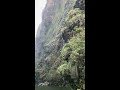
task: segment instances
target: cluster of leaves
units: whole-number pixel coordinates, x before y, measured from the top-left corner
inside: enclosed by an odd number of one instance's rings
[[[80,26],[82,26],[84,22],[83,23],[85,16],[84,12],[85,14],[84,10],[80,10],[79,8],[76,8],[72,10],[68,13],[68,15],[65,20],[65,25],[68,27],[70,27],[74,25],[75,27],[76,24],[80,24],[78,26],[82,25]]]
[[[65,30],[69,28],[69,31],[73,33],[74,33],[73,37],[71,37],[71,38],[63,47],[61,51],[61,58],[63,61],[63,63],[58,68],[57,72],[63,76],[70,75],[70,78],[68,79],[73,79],[73,81],[76,87],[81,89],[82,90],[86,89],[84,88],[85,82],[85,23],[84,25],[85,21],[85,16],[84,11],[81,10],[76,8],[77,9],[74,9],[69,12],[67,17],[65,21],[65,26],[63,30]],[[74,81],[77,80],[77,83]]]
[[[62,59],[68,62],[69,59],[69,61],[72,60],[74,61],[77,62],[79,56],[82,57],[80,56],[84,56],[84,51],[85,47],[84,49],[85,45],[85,40],[84,42],[85,39],[83,31],[82,33],[78,34],[71,39],[70,39],[68,43],[65,44],[61,52]]]
[[[70,73],[71,64],[69,63],[70,64],[65,63],[63,64],[57,69],[57,74],[58,72],[61,76],[65,74],[67,75],[71,74]]]

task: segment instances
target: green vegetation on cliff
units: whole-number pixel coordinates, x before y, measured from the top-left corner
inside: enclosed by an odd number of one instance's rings
[[[85,25],[84,27],[85,23],[85,16],[84,11],[82,11],[77,8],[76,8],[72,10],[68,13],[68,17],[66,19],[65,25],[65,29],[63,30],[67,30],[68,33],[71,33],[69,34],[70,38],[68,41],[63,47],[61,51],[61,58],[63,61],[62,63],[58,68],[57,72],[65,78],[66,78],[66,80],[70,83],[72,87],[76,89],[77,88],[81,88],[79,89],[84,90],[85,80]]]
[[[38,58],[36,58],[37,62],[36,65],[36,75],[35,73],[36,79],[36,83],[38,83],[41,81],[46,81],[50,82],[50,85],[57,86],[65,86],[69,84],[74,90],[78,90],[76,89],[80,88],[80,90],[85,90],[85,17],[84,2],[85,0],[56,0],[56,1],[54,4],[53,10],[54,14],[51,16],[52,18],[53,16],[50,26],[48,22],[49,27],[47,27],[44,39],[44,43],[41,44],[37,43],[37,44],[41,46],[42,44],[42,48],[40,48],[41,52],[38,54]]]

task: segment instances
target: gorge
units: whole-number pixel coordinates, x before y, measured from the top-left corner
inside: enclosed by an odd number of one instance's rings
[[[52,86],[57,86],[62,87],[69,86],[74,90],[80,89],[81,90],[85,90],[85,0],[47,0],[47,2],[42,14],[42,21],[37,31],[35,42],[35,85],[37,86],[41,83],[48,82],[49,84],[47,85]]]

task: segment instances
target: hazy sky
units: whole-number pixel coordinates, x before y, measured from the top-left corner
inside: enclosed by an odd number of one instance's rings
[[[37,32],[38,27],[42,20],[42,11],[44,8],[47,0],[35,0],[35,37]]]

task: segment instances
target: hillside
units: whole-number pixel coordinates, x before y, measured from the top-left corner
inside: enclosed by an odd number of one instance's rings
[[[74,90],[78,89],[76,88],[81,88],[81,90],[84,90],[85,80],[85,1],[83,0],[47,0],[47,3],[44,9],[42,18],[42,22],[38,29],[38,30],[35,43],[35,77],[36,85],[41,82],[47,81],[51,83],[49,84],[55,86],[65,86],[69,84]],[[64,84],[63,82],[64,80]]]

